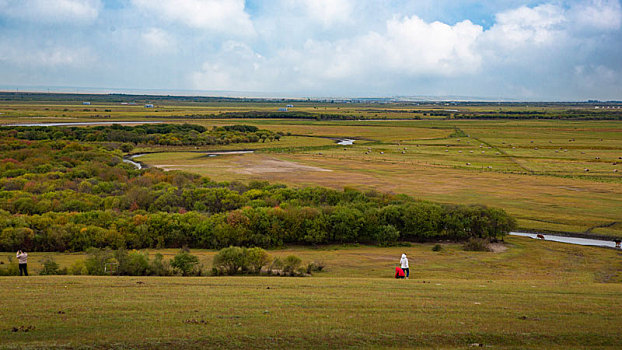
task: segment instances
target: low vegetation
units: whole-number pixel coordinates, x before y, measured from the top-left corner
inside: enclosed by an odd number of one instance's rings
[[[122,161],[120,151],[106,149],[95,144],[80,144],[70,141],[29,141],[8,138],[0,140],[0,250],[59,251],[82,251],[91,247],[140,249],[160,247],[223,248],[231,245],[242,246],[279,247],[284,244],[371,243],[390,245],[403,240],[457,239],[502,237],[516,226],[515,221],[501,209],[478,206],[443,205],[418,200],[402,195],[392,195],[348,189],[341,191],[318,187],[297,189],[265,182],[252,182],[247,185],[234,182],[217,183],[193,174],[149,169],[138,170]]]

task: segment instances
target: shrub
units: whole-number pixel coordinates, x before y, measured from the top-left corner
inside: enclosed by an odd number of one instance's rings
[[[76,261],[70,266],[69,271],[72,275],[88,275],[89,273],[84,260],[80,260]]]
[[[468,241],[463,244],[463,249],[467,251],[491,251],[488,240],[479,238],[470,238]]]
[[[306,272],[307,274],[311,274],[314,272],[320,272],[324,269],[325,265],[323,262],[317,262],[313,261],[315,262],[311,262],[307,265]]]
[[[120,249],[115,252],[115,257],[119,264],[116,273],[119,275],[140,276],[151,275],[149,260],[148,255],[135,250],[128,253],[125,249]]]
[[[278,257],[277,257],[275,258],[274,258],[269,268],[269,273],[272,274],[274,273],[279,274],[282,272],[284,264],[282,260]]]
[[[294,275],[300,267],[302,262],[302,260],[298,257],[294,255],[288,255],[283,261],[283,272],[288,275]]]
[[[230,246],[230,247],[221,249],[218,254],[215,255],[213,259],[213,265],[219,272],[230,275],[233,275],[244,269],[247,265],[247,258],[244,249],[239,247]]]
[[[19,271],[18,264],[11,255],[8,257],[9,263],[10,264],[7,264],[6,268],[1,268],[0,266],[0,276],[15,276],[19,275]]]
[[[179,271],[183,276],[197,275],[201,272],[198,268],[199,262],[198,257],[187,252],[182,251],[176,255],[171,263],[171,266]]]
[[[432,251],[438,252],[443,250],[443,248],[440,244],[436,244],[432,247]]]
[[[121,151],[126,153],[131,151],[134,148],[132,144],[126,143],[125,143],[120,146]]]
[[[250,273],[260,274],[262,268],[270,263],[272,259],[270,255],[263,249],[258,247],[251,248],[245,249],[246,261],[247,268]]]
[[[42,261],[43,268],[40,272],[39,274],[42,275],[63,275],[67,274],[67,268],[61,269],[60,270],[60,266],[51,258],[46,258],[46,259]]]
[[[102,275],[106,274],[107,267],[106,265],[110,263],[117,263],[116,259],[114,259],[112,250],[108,248],[105,249],[91,248],[86,251],[89,256],[84,262],[84,264],[87,270],[89,275]]]
[[[153,275],[160,276],[171,276],[173,273],[170,263],[166,261],[163,261],[163,254],[157,253],[154,258],[150,263],[150,269]]]

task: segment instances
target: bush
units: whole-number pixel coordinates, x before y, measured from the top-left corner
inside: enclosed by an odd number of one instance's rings
[[[150,269],[153,275],[160,276],[171,276],[173,273],[170,263],[166,261],[163,261],[163,254],[157,253],[154,258],[150,263]]]
[[[120,249],[115,252],[115,257],[119,265],[116,272],[118,275],[141,276],[150,275],[151,273],[148,255],[134,250],[128,253],[125,249]]]
[[[199,262],[198,257],[187,252],[182,251],[176,255],[171,263],[171,266],[180,272],[183,276],[200,275],[200,269],[198,268]]]
[[[247,265],[246,261],[247,259],[245,252],[245,249],[238,247],[230,246],[230,247],[221,249],[213,258],[213,264],[214,268],[221,273],[229,275],[233,275],[243,270]]]
[[[271,256],[263,249],[258,247],[251,248],[245,249],[246,261],[246,267],[249,273],[259,274],[264,266],[268,265],[272,260]]]
[[[300,268],[302,261],[300,258],[294,255],[288,255],[283,261],[283,270],[284,274],[292,276],[296,274],[298,269]]]
[[[491,251],[488,240],[479,238],[470,238],[468,241],[463,244],[463,249],[466,251]]]
[[[325,265],[323,262],[317,262],[313,261],[315,262],[311,262],[307,265],[306,272],[307,274],[311,274],[314,272],[320,272],[324,269]]]
[[[0,276],[15,276],[19,275],[19,272],[18,263],[15,261],[13,256],[9,256],[8,258],[9,262],[5,268],[0,267]]]
[[[269,268],[269,273],[272,274],[277,273],[275,274],[280,274],[280,272],[282,272],[284,264],[283,263],[282,259],[278,258],[280,257],[275,257],[277,258],[274,258]]]
[[[443,247],[439,244],[435,244],[432,249],[432,251],[438,252],[443,250]]]
[[[114,259],[112,250],[108,248],[105,249],[91,248],[86,251],[89,256],[84,262],[84,264],[87,270],[87,274],[92,275],[105,275],[107,271],[107,264],[114,264],[118,262]]]
[[[89,273],[84,260],[80,260],[76,261],[70,266],[69,271],[72,275],[88,275]]]
[[[46,258],[46,259],[42,261],[43,268],[40,272],[39,274],[42,275],[66,275],[67,273],[67,268],[61,269],[60,270],[60,266],[51,258]]]

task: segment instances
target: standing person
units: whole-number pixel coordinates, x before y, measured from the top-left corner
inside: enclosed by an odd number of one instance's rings
[[[18,250],[16,256],[18,260],[19,265],[19,272],[21,277],[23,275],[28,276],[27,265],[27,259],[28,255],[27,253],[22,251],[23,250]]]
[[[403,254],[402,254],[400,262],[401,266],[401,269],[404,271],[406,279],[407,278],[409,278],[409,267],[408,260],[405,253]]]

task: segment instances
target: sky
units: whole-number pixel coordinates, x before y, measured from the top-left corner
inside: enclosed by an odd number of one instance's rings
[[[548,101],[622,100],[622,7],[619,0],[535,1],[498,0],[490,1],[459,0],[69,0],[0,0],[0,87],[5,90],[32,87],[64,87],[137,90],[224,92],[235,92],[240,96],[309,97],[370,97],[425,96]]]

